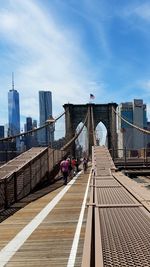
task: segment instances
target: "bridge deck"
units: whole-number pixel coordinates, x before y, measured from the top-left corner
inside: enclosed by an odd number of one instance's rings
[[[150,215],[148,211],[148,205],[146,206],[144,200],[148,201],[148,196],[145,192],[134,186],[129,178],[120,173],[109,170],[114,169],[114,165],[107,150],[96,148],[93,155],[93,165],[95,173],[90,176],[88,172],[85,174],[81,173],[78,177],[74,177],[67,186],[63,186],[48,194],[32,202],[4,221],[0,225],[0,266],[19,267],[27,266],[31,267],[36,266],[65,267],[78,267],[82,265],[83,267],[122,266],[150,266]],[[82,258],[86,257],[89,259],[88,247],[85,243],[89,217],[91,219],[93,226],[90,236],[91,236],[95,260],[90,265],[90,260],[84,265]],[[93,217],[88,216],[88,211],[93,209]],[[90,197],[92,192],[93,199]],[[139,191],[142,193],[139,197]],[[88,207],[85,206],[88,201]]]
[[[87,186],[87,182],[89,174],[82,174],[76,179],[75,177],[66,187],[62,187],[31,203],[0,224],[0,266],[9,266],[14,267],[21,266],[51,266],[60,267],[67,266],[68,261],[80,213],[85,192]],[[80,238],[75,265],[73,266],[81,266],[82,252],[84,237],[86,212],[83,219],[80,220],[82,225]],[[71,254],[72,260],[74,259],[73,253]],[[20,237],[16,235],[20,233]],[[41,212],[40,216],[37,215]],[[38,216],[35,220],[35,216]]]

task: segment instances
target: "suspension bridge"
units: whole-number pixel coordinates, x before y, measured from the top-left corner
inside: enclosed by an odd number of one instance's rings
[[[25,266],[75,267],[126,266],[150,266],[150,194],[148,189],[126,176],[116,168],[117,156],[116,119],[117,114],[116,109],[117,105],[113,103],[100,105],[90,103],[86,105],[79,105],[65,104],[63,113],[55,119],[50,121],[41,127],[28,132],[2,139],[0,141],[4,145],[24,136],[36,136],[41,129],[48,129],[50,124],[56,122],[65,114],[65,120],[66,134],[63,143],[59,148],[55,149],[51,146],[45,147],[34,147],[15,157],[0,167],[0,266],[20,267]],[[60,160],[69,155],[74,155],[75,147],[75,142],[83,130],[84,126],[87,126],[88,138],[88,152],[89,162],[87,171],[83,173],[82,166],[77,174],[69,179],[68,183],[65,187],[59,173]],[[95,128],[99,121],[103,121],[107,127],[108,147],[98,146],[96,140]],[[129,160],[125,155],[122,165],[126,166],[129,161],[132,166],[149,166],[149,158],[144,156],[143,161],[135,163]],[[80,121],[84,124],[77,133],[75,130]]]

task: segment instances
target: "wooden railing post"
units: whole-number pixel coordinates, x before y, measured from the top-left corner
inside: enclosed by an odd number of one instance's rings
[[[52,154],[53,156],[53,168],[54,166],[54,155],[55,151],[54,149],[52,153],[54,154]]]
[[[18,201],[17,190],[17,176],[15,171],[14,174],[14,201],[17,202]]]
[[[30,171],[30,193],[32,189],[32,160],[29,165]]]
[[[7,179],[8,178],[4,179],[4,189],[5,201],[4,208],[7,209],[8,207],[8,200],[7,187]]]
[[[125,154],[124,153],[125,158],[124,156],[125,162],[125,167],[126,169],[127,158],[126,151],[126,147],[124,148]]]

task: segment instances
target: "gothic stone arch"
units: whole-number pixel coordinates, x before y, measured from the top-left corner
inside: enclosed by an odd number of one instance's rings
[[[65,116],[66,137],[66,139],[68,142],[74,135],[77,127],[80,122],[84,122],[87,113],[89,109],[89,107],[93,107],[94,125],[94,130],[100,121],[101,122],[105,125],[107,131],[108,145],[108,149],[113,149],[117,150],[117,138],[116,119],[116,115],[113,110],[114,109],[115,111],[117,107],[117,103],[99,104],[89,103],[87,104],[81,104],[77,105],[71,104],[64,104],[64,108],[66,113]],[[91,148],[93,144],[93,140],[90,137],[91,120],[89,121],[88,119],[87,126],[86,124],[89,134],[89,156],[91,153]],[[74,144],[72,147],[72,152],[74,149]]]

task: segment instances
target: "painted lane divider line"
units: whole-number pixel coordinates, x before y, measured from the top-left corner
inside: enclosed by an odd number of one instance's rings
[[[80,235],[82,224],[84,216],[85,206],[86,208],[86,203],[89,187],[91,177],[92,169],[91,170],[91,171],[89,175],[88,181],[85,193],[84,198],[82,205],[81,210],[79,217],[78,223],[76,229],[75,236],[74,234],[74,239],[73,241],[71,250],[68,262],[67,267],[74,267],[78,246]]]
[[[75,182],[82,171],[81,171],[63,188],[53,200],[49,203],[36,215],[32,221],[27,224],[8,244],[0,251],[0,267],[4,267],[15,254],[24,243],[29,237],[33,232],[43,221],[56,205]]]

